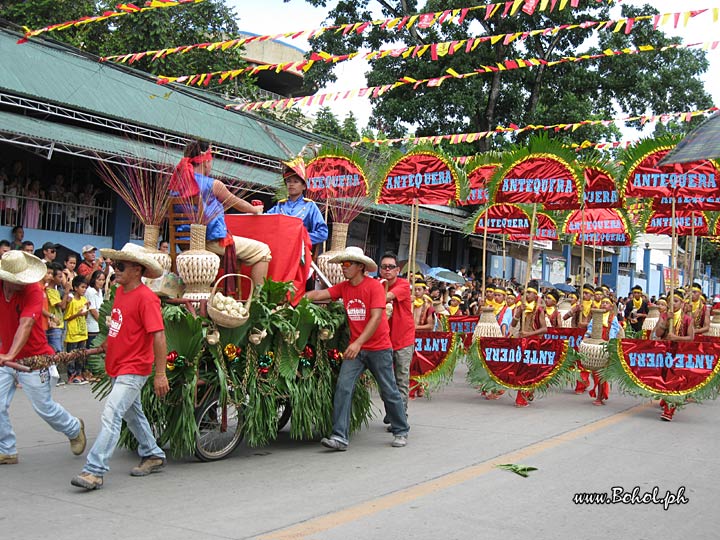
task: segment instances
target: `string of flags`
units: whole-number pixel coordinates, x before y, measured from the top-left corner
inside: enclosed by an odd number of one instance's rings
[[[387,57],[420,58],[429,56],[431,61],[436,61],[443,57],[459,52],[470,53],[476,50],[483,43],[495,44],[502,41],[503,45],[508,45],[517,40],[524,40],[539,35],[554,35],[560,32],[591,28],[611,30],[615,33],[623,32],[628,35],[639,21],[652,21],[655,29],[660,25],[672,23],[675,29],[681,21],[685,27],[690,19],[709,10],[691,11],[604,21],[586,21],[576,24],[565,24],[548,28],[478,37],[461,40],[365,52],[357,51],[342,55],[332,55],[325,52],[311,52],[309,58],[301,61],[258,65],[232,70],[219,71],[173,77],[161,75],[159,79],[160,84],[179,83],[189,85],[202,84],[215,78],[220,78],[222,82],[246,74],[253,76],[264,71],[284,72],[289,71],[308,71],[316,61],[335,64],[357,58],[375,60]],[[145,57],[150,51],[140,53],[133,53],[116,57],[117,62],[131,64]],[[178,52],[179,48],[158,51],[150,57],[151,61]],[[720,8],[714,9],[720,13]]]

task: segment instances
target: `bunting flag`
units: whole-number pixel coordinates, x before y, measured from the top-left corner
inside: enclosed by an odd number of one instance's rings
[[[459,357],[463,352],[463,334],[449,332],[417,332],[415,338],[415,344],[410,367],[410,387],[411,391],[419,386],[428,389],[436,389],[445,384],[449,384],[452,380],[456,364]]]
[[[634,228],[630,225],[630,221],[624,209],[614,208],[587,208],[583,210],[578,209],[573,211],[568,215],[562,228],[562,232],[573,236],[573,244],[579,246],[583,244],[589,246],[631,246],[635,235]]]
[[[564,386],[574,379],[574,374],[570,371],[578,356],[568,346],[568,342],[560,339],[549,339],[536,336],[527,338],[482,338],[475,340],[469,352],[470,368],[468,374],[468,381],[482,391],[495,391],[502,388],[529,391],[543,391],[552,386]]]
[[[381,177],[381,182],[378,187],[375,199],[377,203],[410,205],[414,202],[421,204],[434,204],[447,205],[467,192],[467,180],[463,172],[458,169],[452,160],[433,150],[416,149],[397,158],[392,162],[386,174]]]
[[[615,384],[621,391],[634,395],[656,399],[661,398],[672,405],[682,405],[689,397],[698,401],[717,397],[720,366],[720,349],[717,342],[696,340],[691,342],[621,339],[610,340],[608,347],[611,360],[606,368],[601,371],[602,378]]]
[[[414,89],[422,85],[438,88],[446,81],[452,79],[463,79],[483,74],[494,73],[540,66],[552,67],[566,63],[577,63],[622,55],[637,55],[650,52],[664,52],[668,50],[691,48],[715,49],[720,45],[720,41],[689,44],[673,44],[661,47],[655,47],[651,45],[615,50],[608,49],[598,54],[587,54],[579,56],[566,56],[550,61],[538,58],[508,60],[491,65],[482,65],[472,72],[461,74],[449,68],[443,76],[416,80],[408,75],[390,84],[308,96],[226,105],[228,109],[251,111],[269,108],[286,109],[295,105],[308,106],[361,97],[378,97],[397,87],[412,84]],[[226,71],[203,75],[183,76],[181,81],[177,78],[169,77],[160,77],[155,81],[159,84],[166,84],[172,82],[183,82],[187,84],[208,84],[200,81],[201,77],[210,77],[219,76],[218,82],[226,82],[234,78],[233,71]],[[189,83],[187,76],[193,81]]]
[[[707,199],[714,201],[720,197],[720,170],[715,162],[708,160],[689,163],[675,164],[659,167],[658,162],[663,159],[679,140],[679,137],[664,137],[657,139],[644,140],[623,152],[621,159],[626,165],[622,176],[620,189],[626,197],[645,197],[660,199],[660,203],[665,206],[671,203],[672,197],[676,197],[681,203],[689,202],[697,210],[709,209],[702,203]]]
[[[455,23],[461,24],[469,12],[485,8],[489,6],[472,6],[439,12],[418,14],[406,18],[406,23],[402,25],[396,23],[401,19],[396,18],[330,26],[313,29],[258,36],[251,36],[213,42],[208,42],[137,52],[126,53],[101,57],[100,61],[113,61],[121,63],[133,63],[141,58],[150,57],[151,61],[173,54],[183,54],[193,50],[224,51],[241,47],[250,43],[281,39],[314,38],[331,31],[345,35],[352,33],[359,34],[374,26],[379,26],[387,30],[403,30],[417,24],[417,28],[428,29],[435,25]],[[551,35],[561,31],[582,28],[607,28],[616,33],[633,26],[637,21],[654,20],[660,17],[655,27],[673,22],[676,29],[680,20],[686,25],[690,19],[708,10],[680,13],[677,18],[668,13],[668,17],[657,16],[644,16],[613,21],[587,21],[578,24],[564,25],[518,33],[485,36],[463,40],[367,52],[362,53],[363,58],[370,60],[392,56],[421,56],[429,51],[433,59],[460,51],[471,52],[481,43],[489,41],[493,43],[500,41],[509,43],[518,39],[524,40],[537,35]],[[345,61],[360,55],[361,53],[355,52],[344,55],[332,55],[322,52],[313,52],[311,60],[335,63]],[[283,70],[294,68],[285,68],[286,64],[270,64],[258,69]],[[502,4],[492,4],[490,6],[499,6]]]
[[[703,212],[684,209],[676,209],[674,222],[676,231],[679,236],[706,236],[710,233],[709,221],[707,217]],[[672,212],[666,208],[661,210],[656,210],[650,213],[646,223],[644,232],[648,234],[658,234],[671,236],[673,228]]]
[[[149,0],[141,7],[131,3],[121,3],[116,6],[117,11],[105,11],[102,15],[96,16],[86,16],[79,19],[51,25],[38,29],[31,29],[24,27],[25,32],[24,37],[17,41],[18,45],[24,43],[31,37],[35,37],[43,33],[55,31],[60,31],[89,24],[103,21],[122,16],[150,11],[154,9],[175,7],[180,5],[201,3],[206,0]]]
[[[306,165],[306,175],[307,195],[314,200],[333,198],[344,198],[365,197],[370,193],[367,179],[359,163],[347,156],[333,155],[321,155],[309,161]]]
[[[562,123],[547,125],[537,125],[519,126],[512,124],[506,127],[498,126],[495,130],[483,132],[461,133],[448,135],[420,136],[412,136],[388,139],[374,139],[364,138],[360,141],[351,143],[351,147],[363,144],[392,144],[408,142],[428,144],[449,144],[472,143],[479,139],[502,133],[520,133],[532,131],[574,131],[583,126],[598,125],[607,126],[624,122],[640,122],[644,125],[651,122],[657,122],[666,123],[676,118],[687,123],[694,118],[718,111],[718,107],[712,107],[708,109],[682,112],[671,112],[659,114],[638,116],[627,116],[604,120],[585,120],[573,123]],[[579,144],[575,143],[570,146],[579,150],[591,148],[602,150],[625,148],[638,141],[607,142],[593,143],[586,141]]]

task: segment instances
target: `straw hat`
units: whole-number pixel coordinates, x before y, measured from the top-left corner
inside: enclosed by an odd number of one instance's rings
[[[31,254],[17,250],[12,250],[3,254],[0,260],[0,280],[11,283],[23,285],[37,283],[43,279],[47,272],[47,266],[37,257]]]
[[[340,263],[348,261],[364,264],[367,271],[373,272],[377,271],[377,265],[371,258],[366,256],[361,248],[353,246],[347,247],[341,252],[328,261],[331,263]]]
[[[101,256],[112,259],[113,262],[120,261],[134,262],[144,267],[145,271],[143,277],[154,279],[161,277],[163,274],[163,269],[158,262],[155,261],[150,254],[144,247],[131,243],[126,243],[121,250],[107,249],[101,249]]]

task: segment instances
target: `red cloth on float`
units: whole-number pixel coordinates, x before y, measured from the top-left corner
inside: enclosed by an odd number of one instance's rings
[[[231,235],[254,239],[265,243],[271,248],[272,258],[269,265],[268,277],[276,281],[293,281],[296,293],[291,300],[291,305],[297,305],[304,294],[307,281],[311,267],[312,259],[310,239],[301,219],[294,217],[282,215],[263,215],[227,214],[225,218],[227,228]],[[240,272],[249,276],[249,267],[241,266]]]

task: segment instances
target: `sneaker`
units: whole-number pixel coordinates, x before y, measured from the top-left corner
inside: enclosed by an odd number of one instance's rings
[[[15,454],[0,454],[0,465],[11,464],[17,464],[18,462],[18,455],[17,453]]]
[[[321,438],[321,444],[326,448],[338,451],[346,451],[348,447],[347,444],[335,439],[329,438]]]
[[[56,384],[56,387],[61,387],[66,385],[65,381],[61,379],[60,378]]]
[[[163,469],[166,464],[166,459],[158,456],[149,456],[141,459],[141,463],[130,471],[130,476],[145,476]]]
[[[84,429],[84,421],[81,419],[79,419],[80,423],[80,429],[78,435],[74,438],[69,438],[71,450],[74,455],[81,455],[84,451],[86,447],[86,437]]]
[[[393,443],[392,441],[391,446],[396,448],[405,447],[407,444],[407,436],[403,435],[396,435],[394,438]]]
[[[103,476],[96,476],[88,472],[84,472],[71,479],[71,485],[78,487],[83,488],[89,491],[101,488],[103,484]]]

